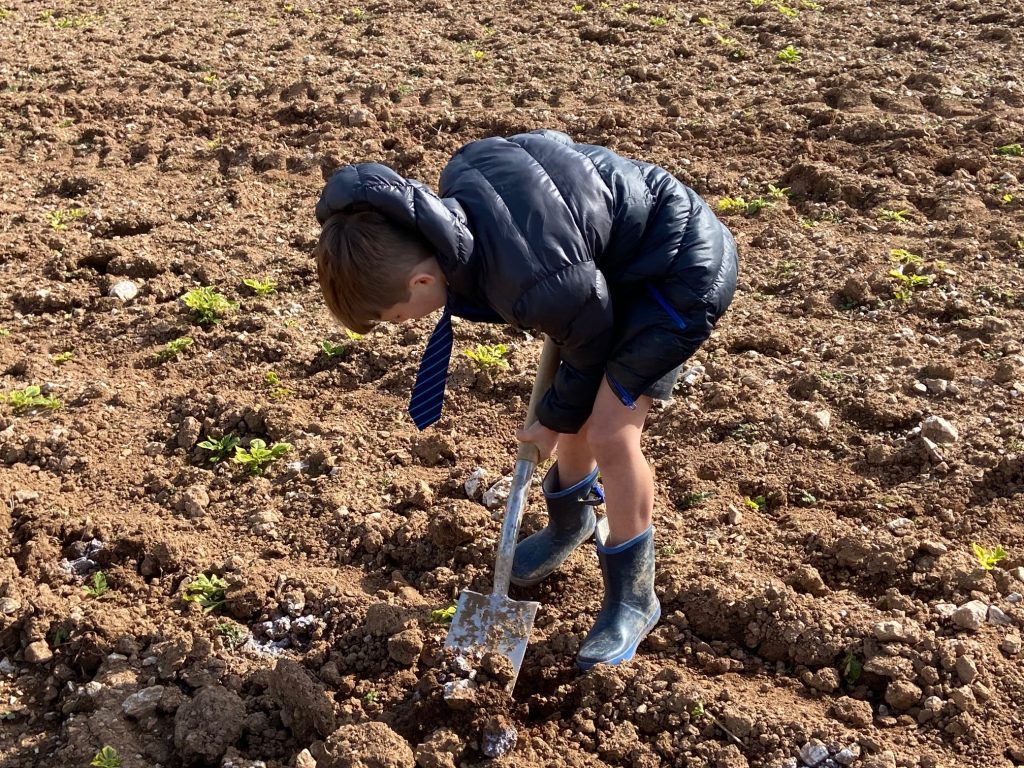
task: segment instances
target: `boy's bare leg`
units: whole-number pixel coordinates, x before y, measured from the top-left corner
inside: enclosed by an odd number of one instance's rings
[[[610,532],[605,545],[610,547],[627,541],[642,533],[651,525],[654,493],[653,475],[641,449],[641,436],[645,420],[653,400],[647,396],[638,397],[635,410],[625,406],[612,391],[607,380],[603,380],[591,415],[583,431],[590,454],[600,468],[605,497],[606,511]],[[561,475],[563,464],[563,439],[569,435],[559,437],[559,470]],[[577,458],[570,449],[571,460]],[[585,476],[581,471],[575,478]],[[571,465],[575,473],[578,466]]]
[[[557,470],[560,490],[570,488],[591,474],[595,468],[596,461],[588,443],[586,425],[576,434],[559,434],[557,446]]]

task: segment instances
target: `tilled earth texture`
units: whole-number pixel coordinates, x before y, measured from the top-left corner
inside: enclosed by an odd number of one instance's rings
[[[955,0],[654,3],[648,2],[266,2],[7,0],[0,12],[0,520],[0,763],[6,768],[184,768],[543,766],[995,767],[1024,764],[1024,355],[1024,164],[1023,3]],[[735,304],[681,379],[673,400],[652,412],[645,446],[656,475],[657,586],[665,616],[628,665],[576,673],[573,656],[601,604],[600,572],[593,548],[582,549],[544,586],[511,593],[542,605],[513,697],[502,657],[457,657],[443,651],[451,605],[462,590],[489,591],[502,504],[491,486],[509,473],[541,342],[500,326],[457,325],[457,354],[443,421],[419,435],[404,410],[430,320],[352,338],[330,320],[319,295],[311,253],[318,234],[312,208],[329,173],[349,161],[380,161],[433,186],[448,156],[467,140],[548,127],[665,167],[708,199],[736,234],[743,266]],[[204,322],[182,299],[204,286],[232,302]],[[533,487],[524,532],[543,524],[541,491]],[[460,352],[504,344],[478,362]]]

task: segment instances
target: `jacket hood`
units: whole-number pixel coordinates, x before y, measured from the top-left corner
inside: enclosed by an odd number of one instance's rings
[[[420,182],[403,177],[389,167],[375,163],[363,163],[343,167],[330,178],[315,208],[316,217],[321,225],[331,216],[357,203],[367,204],[392,221],[418,231],[437,252],[441,267],[449,277],[467,267],[474,243],[473,236],[468,227],[465,212],[456,200],[448,198],[442,199]]]

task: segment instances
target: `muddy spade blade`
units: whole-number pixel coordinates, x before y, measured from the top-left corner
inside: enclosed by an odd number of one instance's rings
[[[520,443],[498,548],[492,594],[484,595],[469,591],[462,592],[446,641],[446,646],[472,653],[497,652],[507,657],[512,664],[513,674],[506,689],[511,692],[520,671],[539,604],[531,601],[513,601],[507,596],[520,522],[532,476],[539,459],[539,448],[531,443]],[[558,347],[546,336],[527,411],[525,425],[530,426],[535,421],[537,404],[550,385],[559,364]]]
[[[486,595],[464,590],[459,599],[456,613],[446,641],[447,646],[474,652],[498,652],[510,660],[515,675],[507,686],[511,691],[522,665],[539,603],[530,601],[517,601],[497,595]]]
[[[536,461],[520,458],[516,464],[506,510],[501,539],[498,545],[493,594],[485,595],[466,590],[462,593],[446,641],[446,646],[463,650],[469,653],[497,652],[507,657],[513,666],[513,676],[507,687],[512,690],[521,667],[538,607],[538,602],[512,600],[507,595],[519,524]]]

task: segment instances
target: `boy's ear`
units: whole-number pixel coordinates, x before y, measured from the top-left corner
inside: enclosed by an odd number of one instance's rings
[[[414,271],[408,281],[407,286],[410,290],[416,286],[428,287],[437,281],[434,275],[425,271]]]

